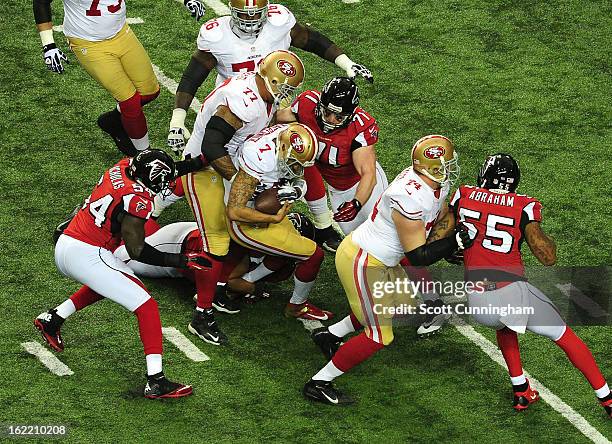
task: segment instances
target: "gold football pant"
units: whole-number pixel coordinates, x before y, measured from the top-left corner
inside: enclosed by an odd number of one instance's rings
[[[388,309],[396,307],[401,303],[413,304],[414,299],[409,295],[392,292],[383,292],[382,288],[386,282],[394,282],[398,279],[408,279],[402,266],[388,267],[358,246],[349,234],[342,242],[335,255],[335,262],[337,271],[346,294],[352,311],[360,322],[364,326],[366,335],[375,342],[385,345],[391,344],[393,337],[392,322],[393,316]]]
[[[132,97],[138,91],[142,96],[155,94],[159,89],[159,85],[151,64],[149,57],[141,43],[127,24],[112,38],[96,42],[70,37],[68,39],[70,47],[81,64],[87,72],[120,103]]]
[[[182,181],[186,196],[202,235],[204,251],[219,256],[224,256],[228,253],[230,241],[227,224],[224,201],[225,190],[222,176],[209,166],[209,168],[182,176]]]
[[[287,257],[297,260],[306,260],[314,254],[318,245],[313,241],[300,235],[289,219],[286,216],[279,224],[269,224],[265,227],[259,227],[246,223],[230,222],[230,234],[232,239],[239,244],[247,248],[259,251],[268,254]]]

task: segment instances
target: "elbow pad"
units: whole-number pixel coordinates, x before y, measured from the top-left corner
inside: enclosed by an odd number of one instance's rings
[[[219,116],[212,116],[206,126],[206,128],[202,143],[201,152],[209,163],[228,154],[225,146],[232,138],[236,131],[232,126]]]
[[[207,69],[193,57],[192,57],[186,69],[183,74],[177,90],[177,92],[183,92],[195,96],[195,93],[207,77],[210,72],[211,71]]]
[[[309,28],[308,28],[308,39],[303,49],[304,50],[315,54],[324,59],[327,51],[334,43],[325,36],[317,31]]]
[[[405,256],[409,260],[411,265],[416,266],[428,266],[450,255],[458,246],[455,236],[451,236],[431,243],[423,245],[409,252],[405,252]]]
[[[49,22],[52,20],[51,15],[51,7],[50,5],[52,0],[33,0],[33,10],[35,19],[35,23],[38,24]]]

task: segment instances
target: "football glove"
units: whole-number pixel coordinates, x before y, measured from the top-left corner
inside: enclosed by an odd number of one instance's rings
[[[462,265],[464,261],[463,251],[461,250],[456,250],[444,259],[449,263],[455,265]]]
[[[368,83],[373,83],[373,76],[371,72],[368,68],[361,64],[353,64],[346,72],[349,77],[352,78],[359,76],[365,79]]]
[[[298,194],[298,196],[296,200],[298,200],[305,196],[307,189],[307,184],[305,180],[300,178],[296,178],[291,181],[291,185],[295,188]]]
[[[204,5],[198,0],[184,0],[184,4],[187,9],[191,12],[191,16],[196,18],[196,21],[198,21],[205,15],[206,9]]]
[[[212,267],[212,263],[210,261],[204,253],[188,253],[183,255],[182,254],[181,266],[180,268],[195,270],[202,270],[207,269]]]
[[[186,144],[186,140],[190,138],[190,132],[184,127],[171,127],[168,136],[167,140],[167,144],[172,150],[175,154],[180,155],[183,151]]]
[[[287,185],[283,185],[279,187],[277,191],[277,195],[278,201],[282,204],[288,203],[292,203],[299,199],[299,192],[293,185],[289,184]]]
[[[469,248],[473,245],[474,241],[470,236],[467,227],[460,223],[456,226],[455,231],[455,239],[456,239],[459,251]]]
[[[333,215],[333,219],[337,222],[348,222],[354,220],[358,213],[361,209],[362,205],[357,199],[353,199],[353,200],[345,202],[338,207],[337,212]]]
[[[49,70],[56,73],[61,74],[64,72],[64,68],[62,64],[62,61],[69,63],[66,55],[57,47],[55,43],[50,43],[43,46],[43,54],[44,62]]]

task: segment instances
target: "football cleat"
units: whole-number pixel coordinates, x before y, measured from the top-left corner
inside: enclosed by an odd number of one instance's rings
[[[608,397],[611,398],[604,401],[600,401],[600,403],[605,410],[606,413],[609,418],[612,419],[612,397]]]
[[[177,398],[184,397],[192,394],[193,391],[192,386],[173,382],[166,378],[162,372],[158,374],[147,377],[147,383],[144,389],[144,397],[150,399]]]
[[[125,130],[121,121],[121,113],[116,109],[112,110],[112,111],[104,113],[98,117],[98,126],[113,139],[118,149],[125,155],[129,157],[134,157],[138,152]]]
[[[339,246],[342,241],[342,236],[331,226],[323,229],[315,229],[315,242],[328,252],[335,253]]]
[[[331,381],[320,381],[312,379],[306,383],[303,389],[303,395],[308,399],[332,405],[346,405],[354,403],[356,400],[336,389]]]
[[[34,321],[34,326],[40,331],[45,342],[56,352],[62,352],[64,349],[64,343],[61,336],[60,328],[65,319],[59,316],[56,309],[52,309],[47,312],[41,313]]]
[[[315,329],[311,333],[311,337],[313,341],[321,351],[327,360],[331,360],[333,356],[336,352],[342,343],[342,339],[334,335],[329,331],[327,327],[324,327]]]
[[[332,312],[321,309],[307,302],[300,304],[296,304],[288,303],[284,309],[284,313],[286,317],[292,317],[301,319],[314,320],[322,321],[331,319],[334,316]]]
[[[424,338],[435,334],[439,332],[444,324],[450,319],[451,315],[450,313],[441,313],[439,314],[427,314],[425,319],[423,323],[419,326],[417,330],[417,334],[420,338]],[[429,307],[442,307],[444,304],[441,298],[433,301],[425,301],[425,304]]]
[[[228,338],[219,328],[214,318],[214,313],[212,308],[202,312],[195,309],[193,315],[192,320],[187,329],[193,334],[197,336],[201,339],[210,344],[217,345],[222,345],[228,343]]]
[[[521,411],[527,409],[529,405],[536,402],[540,399],[538,391],[532,389],[529,384],[529,381],[527,380],[528,387],[525,391],[519,392],[514,392],[513,404],[514,410]]]
[[[235,314],[240,312],[240,307],[237,301],[232,300],[227,294],[225,286],[217,286],[212,304],[212,305],[217,311],[226,313],[231,314]]]

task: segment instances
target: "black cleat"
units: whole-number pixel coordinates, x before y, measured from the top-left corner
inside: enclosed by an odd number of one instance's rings
[[[334,335],[329,331],[327,327],[322,327],[316,329],[311,332],[311,337],[313,341],[318,347],[327,359],[327,360],[331,360],[333,356],[336,352],[342,343],[342,339]]]
[[[217,286],[212,304],[212,305],[217,311],[226,313],[231,314],[235,314],[240,312],[240,307],[237,301],[232,300],[227,294],[226,290],[226,286]]]
[[[604,409],[608,418],[612,419],[612,396],[610,393],[608,396],[602,399],[599,399],[601,405]]]
[[[434,307],[439,314],[427,314],[425,320],[417,329],[417,335],[421,338],[431,336],[439,332],[444,324],[450,319],[451,315],[450,313],[444,312],[442,310],[444,303],[440,298],[433,301],[425,301],[425,305],[428,307]]]
[[[335,253],[343,239],[341,235],[331,226],[323,229],[315,229],[315,237],[314,239],[317,244],[329,252]]]
[[[59,316],[56,309],[52,309],[47,312],[41,313],[34,321],[34,326],[40,331],[45,342],[56,352],[62,352],[64,349],[64,343],[61,336],[60,329],[65,319]]]
[[[166,378],[163,373],[160,373],[155,375],[147,376],[147,383],[144,390],[144,397],[150,399],[175,398],[185,397],[192,394],[193,390],[191,386],[173,382]]]
[[[308,399],[332,405],[346,405],[354,403],[354,399],[335,388],[331,381],[318,381],[312,379],[306,383],[303,389],[303,395]]]
[[[98,117],[98,126],[113,139],[118,149],[124,154],[129,157],[134,157],[138,152],[123,126],[121,120],[121,114],[116,108],[114,110],[104,113]]]
[[[188,330],[193,334],[197,336],[201,339],[210,344],[217,345],[222,345],[228,343],[228,338],[219,328],[214,318],[213,308],[205,310],[204,312],[194,310],[192,321],[188,326]]]

